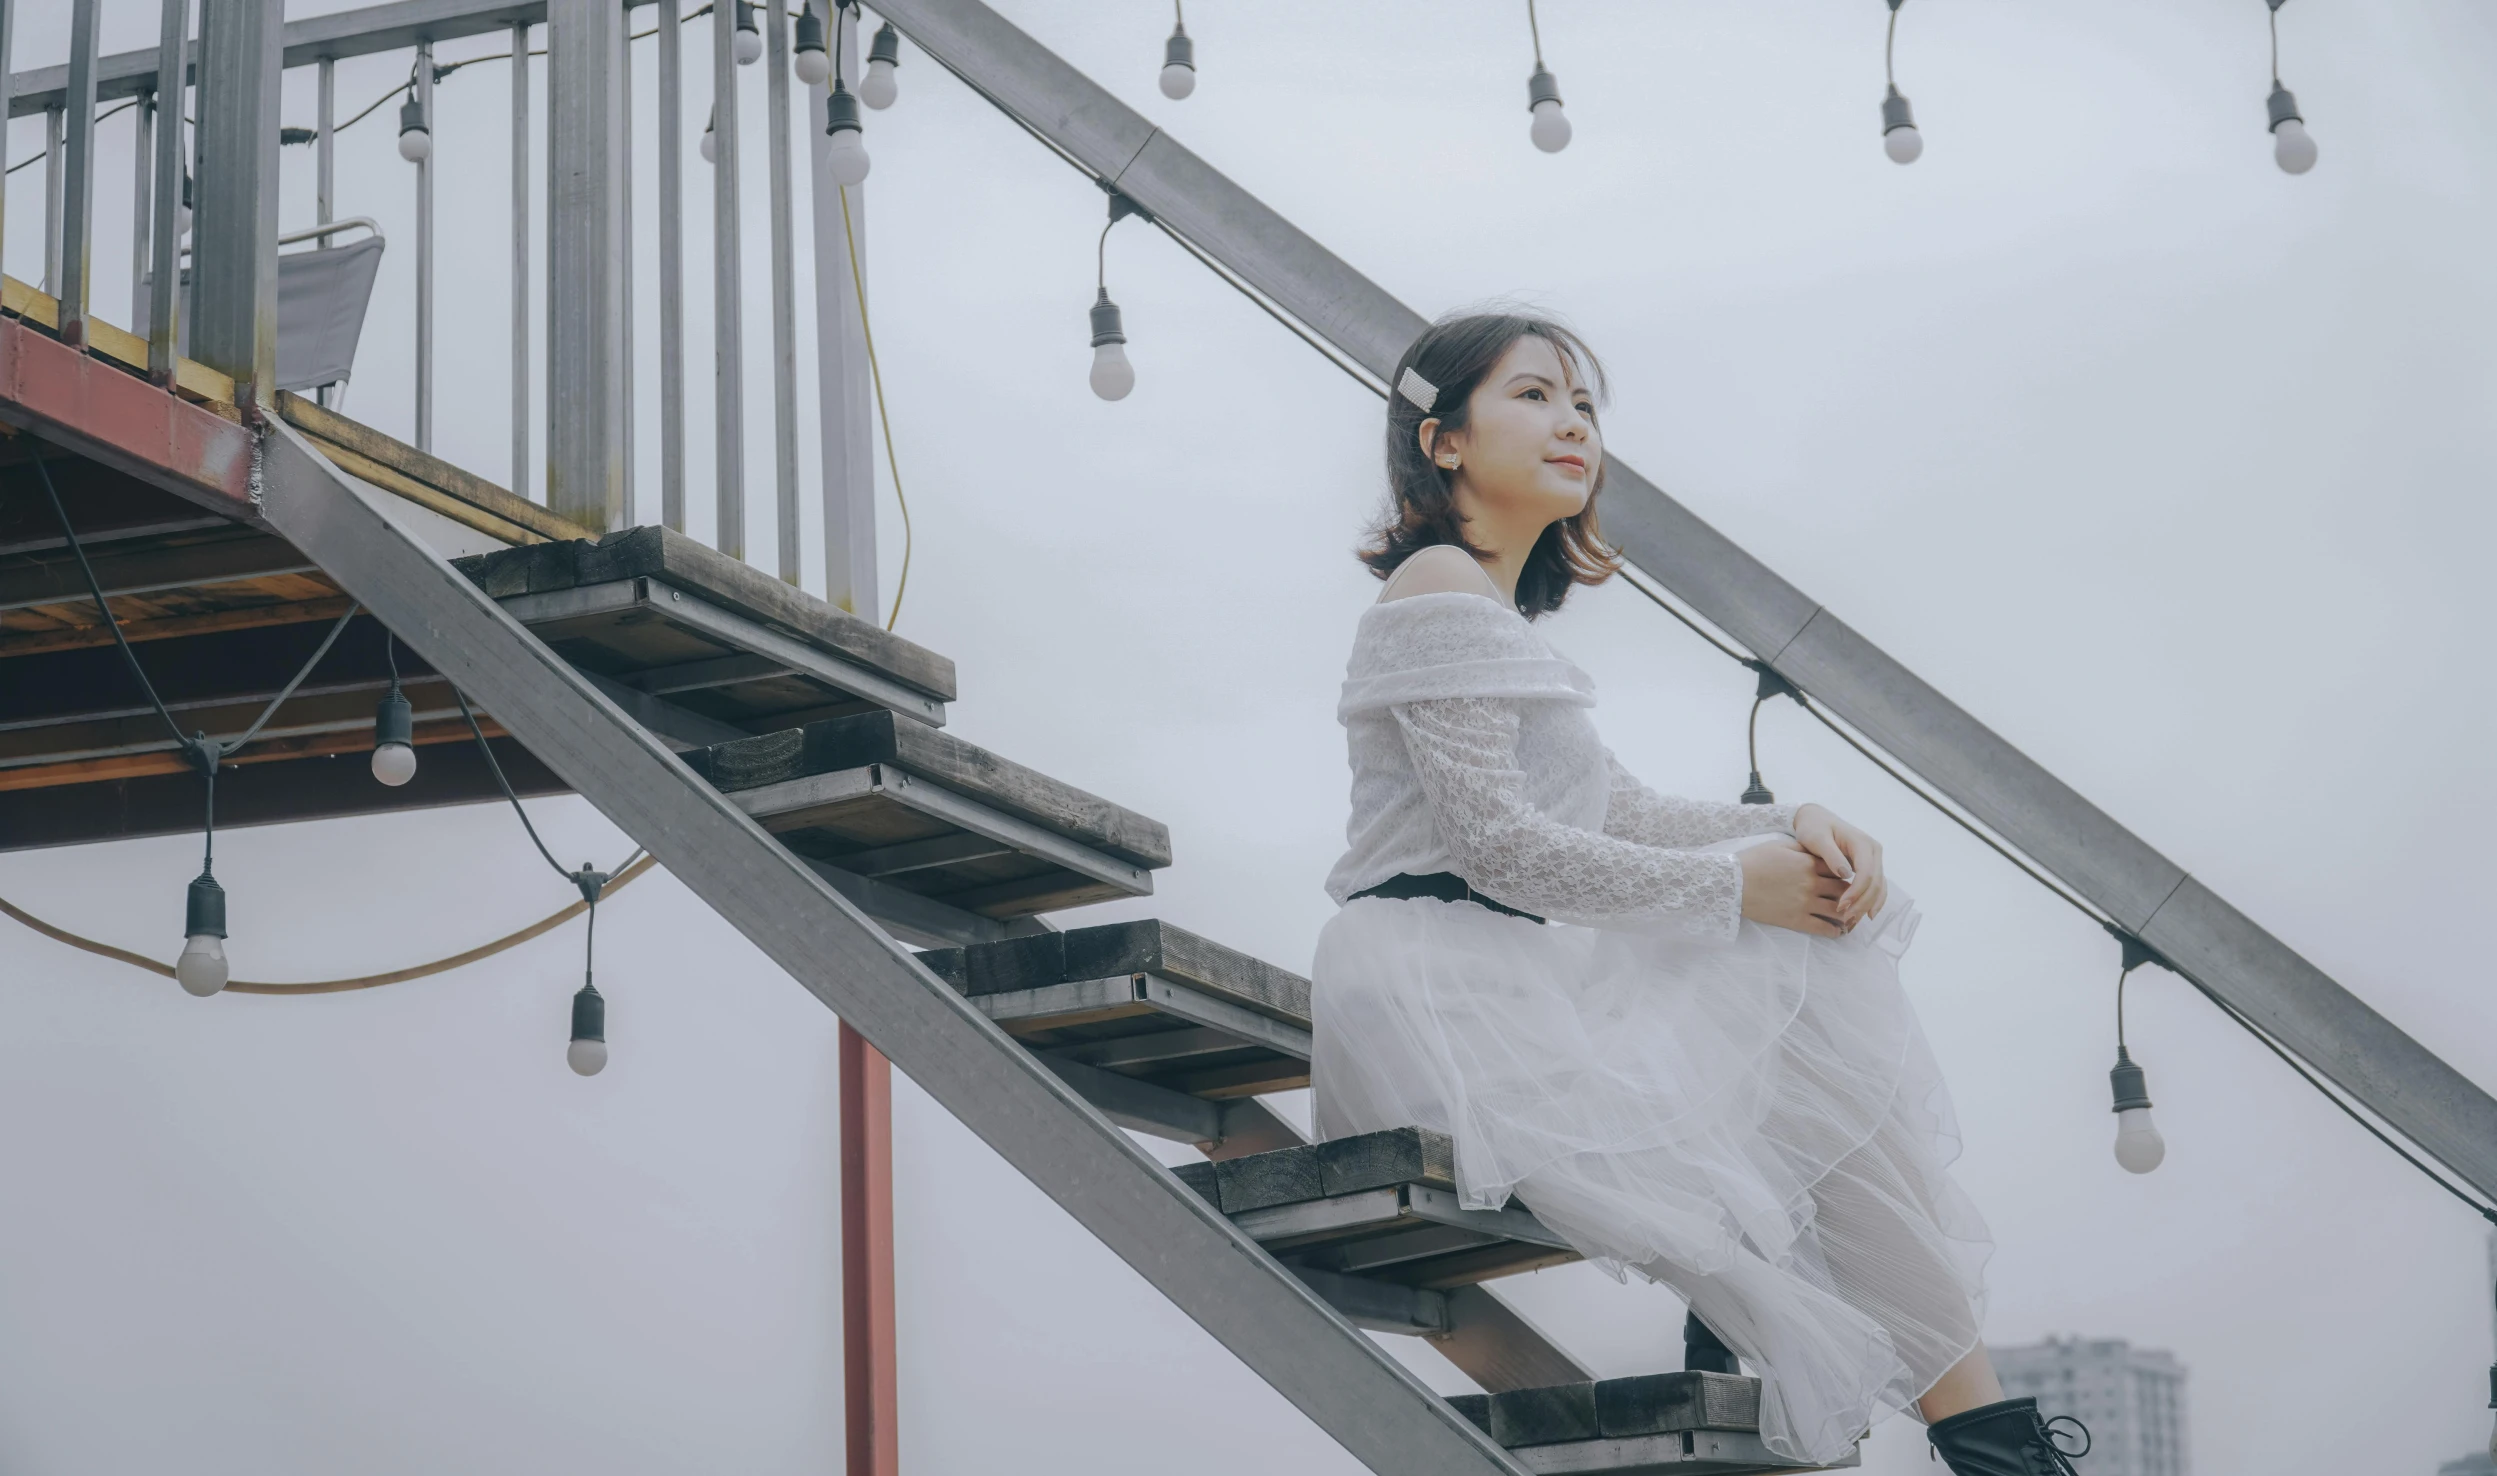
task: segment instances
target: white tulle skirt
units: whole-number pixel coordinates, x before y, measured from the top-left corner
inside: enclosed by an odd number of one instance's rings
[[[1469,1207],[1496,1208],[1513,1194],[1604,1271],[1667,1282],[1763,1379],[1762,1438],[1776,1454],[1811,1464],[1837,1459],[1885,1413],[1906,1409],[1979,1340],[1991,1239],[1980,1213],[1946,1172],[1960,1145],[1951,1100],[1897,973],[1919,915],[1895,885],[1883,910],[1838,940],[1743,922],[1735,939],[1535,923],[1469,904],[1365,897],[1346,904],[1321,932],[1313,967],[1315,1124],[1320,1138],[1417,1125],[1452,1135],[1459,1188]]]

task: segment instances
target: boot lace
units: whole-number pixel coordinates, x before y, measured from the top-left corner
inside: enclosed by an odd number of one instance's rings
[[[2069,1414],[2039,1421],[2038,1432],[2045,1448],[2043,1452],[2031,1451],[2039,1459],[2036,1465],[2037,1476],[2079,1476],[2070,1462],[2088,1454],[2094,1442],[2085,1424]],[[2058,1440],[2068,1436],[2078,1438],[2079,1450],[2067,1450]],[[2058,1430],[2058,1425],[2071,1425],[2071,1431]]]

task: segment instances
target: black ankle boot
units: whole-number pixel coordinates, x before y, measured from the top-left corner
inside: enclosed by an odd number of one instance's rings
[[[1931,1423],[1928,1439],[1955,1476],[2077,1476],[2070,1459],[2088,1454],[2089,1438],[2086,1427],[2071,1416],[2058,1416],[2051,1422],[2040,1417],[2034,1397],[2023,1396],[1975,1408]],[[2082,1448],[2067,1453],[2056,1444],[2050,1424],[2069,1423],[2078,1434]]]

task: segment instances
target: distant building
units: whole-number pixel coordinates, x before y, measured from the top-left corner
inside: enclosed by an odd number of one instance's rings
[[[2184,1394],[2185,1370],[2168,1352],[2136,1349],[2122,1339],[2086,1339],[2075,1336],[2032,1345],[1994,1348],[1991,1352],[2007,1396],[2035,1395],[2044,1416],[2071,1415],[2090,1431],[2091,1449],[2078,1465],[2087,1476],[2189,1476]]]

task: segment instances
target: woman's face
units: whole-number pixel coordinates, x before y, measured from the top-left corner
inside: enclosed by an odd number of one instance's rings
[[[1591,395],[1568,360],[1549,339],[1527,334],[1513,343],[1475,389],[1468,402],[1468,427],[1437,436],[1436,461],[1456,456],[1460,505],[1468,492],[1499,522],[1533,523],[1536,528],[1576,515],[1586,506],[1600,468],[1601,443]],[[1435,425],[1425,425],[1425,450],[1430,451]]]

